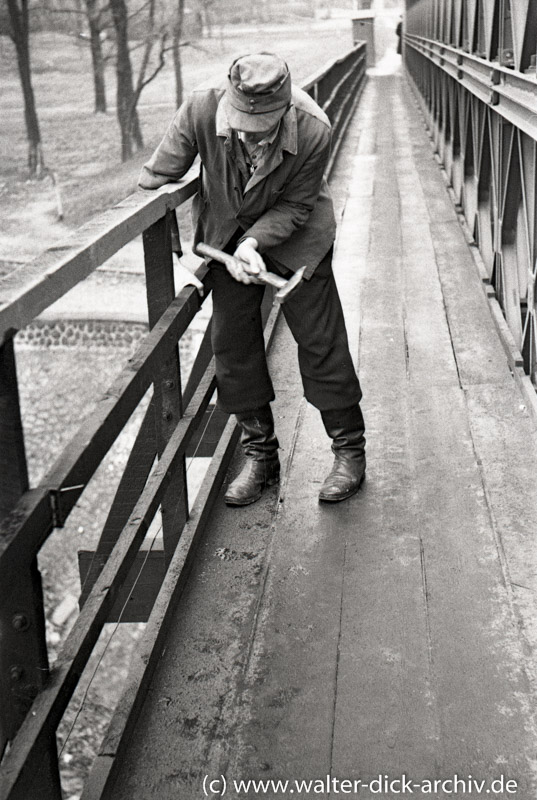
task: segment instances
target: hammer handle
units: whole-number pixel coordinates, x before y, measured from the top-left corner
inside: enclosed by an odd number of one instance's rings
[[[226,265],[236,266],[239,260],[233,256],[204,243],[199,243],[196,247],[196,252],[201,255],[210,258]],[[287,282],[283,277],[267,271],[252,276],[259,280],[276,288],[279,289],[287,285]]]

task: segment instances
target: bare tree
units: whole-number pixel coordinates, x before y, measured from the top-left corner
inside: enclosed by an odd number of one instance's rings
[[[110,8],[116,36],[117,107],[117,112],[121,133],[122,160],[126,161],[137,151],[143,148],[143,141],[137,109],[137,104],[143,90],[156,76],[165,65],[167,33],[165,29],[157,29],[155,18],[156,0],[148,0],[146,34],[142,45],[143,51],[138,75],[135,86],[130,55],[128,29],[128,15],[125,0],[110,0]],[[158,42],[159,48],[156,64],[149,73],[153,49]]]
[[[110,23],[107,5],[103,5],[104,0],[47,0],[42,0],[38,5],[33,6],[33,11],[39,13],[42,20],[46,20],[46,30],[54,30],[58,28],[64,32],[75,36],[78,41],[88,41],[90,45],[93,72],[94,88],[94,111],[106,113],[105,72],[105,65],[107,58],[103,51],[103,42],[106,30]],[[85,31],[86,22],[89,30],[89,37]]]
[[[203,30],[205,35],[212,38],[213,26],[212,8],[214,4],[214,0],[201,0],[201,4],[200,17],[202,21]]]
[[[133,77],[128,38],[128,18],[126,5],[124,0],[110,0],[110,8],[116,36],[116,64],[117,86],[117,114],[121,132],[122,161],[126,160],[132,156],[134,151],[143,147],[143,142],[134,97]]]
[[[45,170],[40,131],[31,77],[30,49],[29,40],[29,5],[28,0],[7,0],[10,26],[10,36],[16,49],[19,74],[23,93],[25,120],[28,143],[28,161],[29,169],[31,177],[40,177]]]
[[[183,27],[184,11],[184,0],[177,0],[177,6],[173,26],[172,45],[172,49],[175,77],[175,85],[176,105],[177,109],[183,103],[183,86],[182,73],[181,54],[180,50],[181,46],[181,39]]]
[[[94,86],[94,109],[96,113],[105,113],[107,109],[105,85],[105,60],[103,52],[102,43],[103,22],[102,21],[103,14],[99,4],[99,0],[85,0],[89,30],[91,53],[92,59]]]

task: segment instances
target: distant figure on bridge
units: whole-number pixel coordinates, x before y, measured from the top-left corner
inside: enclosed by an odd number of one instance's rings
[[[397,46],[397,54],[402,54],[402,27],[403,29],[402,15],[397,23],[396,30],[396,35],[398,39]]]
[[[278,483],[280,470],[277,440],[270,403],[275,396],[267,367],[260,310],[264,287],[256,277],[268,268],[286,277],[307,264],[304,285],[281,307],[298,347],[298,356],[305,397],[319,410],[335,456],[334,464],[319,493],[320,501],[339,502],[356,493],[365,474],[364,420],[359,404],[362,394],[350,355],[345,324],[331,265],[336,226],[332,201],[324,175],[330,155],[331,128],[327,116],[305,92],[292,84],[287,64],[276,54],[260,53],[236,58],[225,80],[195,90],[177,112],[156,152],[142,170],[139,186],[150,190],[183,177],[199,153],[202,163],[200,187],[194,209],[197,220],[195,239],[234,255],[238,262],[228,267],[210,260],[213,301],[212,345],[215,357],[219,404],[227,412],[237,415],[246,462],[239,476],[228,487],[224,502],[241,507],[257,500],[266,487]]]

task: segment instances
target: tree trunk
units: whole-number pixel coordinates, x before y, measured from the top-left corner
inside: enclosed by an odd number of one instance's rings
[[[180,50],[181,46],[181,37],[183,25],[184,0],[178,0],[176,12],[176,17],[173,30],[173,37],[172,48],[175,78],[175,85],[176,107],[179,108],[183,101],[183,86],[182,73],[181,54]]]
[[[143,149],[144,145],[138,114],[137,113],[136,106],[132,110],[132,134],[135,145],[137,150]]]
[[[122,161],[128,160],[136,150],[143,148],[143,141],[136,106],[136,100],[133,85],[133,78],[128,41],[128,18],[125,0],[110,0],[110,8],[116,34],[116,62],[117,84],[117,113],[121,134]]]
[[[107,109],[105,86],[105,64],[103,56],[101,38],[100,13],[98,5],[98,0],[85,0],[90,34],[90,42],[92,59],[94,86],[94,107],[95,113],[106,113]]]
[[[23,93],[25,119],[28,143],[28,163],[31,177],[40,177],[45,169],[41,143],[41,138],[31,78],[29,39],[28,0],[8,0],[8,8],[11,27],[11,37],[16,48],[19,74]]]
[[[212,17],[210,7],[212,0],[203,0],[203,35],[209,38],[212,38]]]

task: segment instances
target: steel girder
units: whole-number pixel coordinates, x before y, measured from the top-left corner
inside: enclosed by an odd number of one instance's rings
[[[411,80],[418,92],[434,142],[471,231],[479,247],[491,282],[494,286],[512,334],[523,355],[526,370],[537,384],[537,312],[535,302],[535,288],[537,276],[537,0],[407,0],[405,22],[405,63]]]

